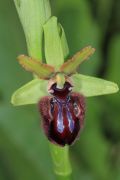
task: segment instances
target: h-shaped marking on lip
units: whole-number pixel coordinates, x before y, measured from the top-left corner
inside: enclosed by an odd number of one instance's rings
[[[62,105],[64,104],[66,108],[68,122],[69,124],[69,129],[71,133],[73,132],[74,128],[74,122],[72,118],[72,116],[70,112],[68,104],[70,99],[69,98],[68,96],[66,103],[65,101],[61,101],[57,99],[55,99],[55,103],[56,101],[58,105],[58,113],[57,122],[57,126],[58,132],[62,133],[64,130],[63,118],[62,109]]]

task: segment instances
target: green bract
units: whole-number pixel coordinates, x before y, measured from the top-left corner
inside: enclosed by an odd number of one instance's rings
[[[59,68],[64,62],[64,57],[62,47],[61,39],[59,33],[57,21],[57,19],[58,18],[54,17],[52,18],[45,24],[43,28],[44,28],[44,32],[45,48],[45,55],[47,64],[49,64],[56,67],[57,68]]]
[[[42,55],[42,45],[43,27],[42,27],[45,22],[49,19],[51,15],[51,11],[49,1],[47,0],[14,0],[15,5],[21,22],[23,29],[25,34],[28,51],[29,55],[38,59],[41,59]]]
[[[18,60],[22,67],[28,71],[29,71],[37,75],[37,79],[35,79],[25,85],[19,89],[13,94],[12,99],[11,101],[13,105],[19,105],[32,104],[37,103],[42,96],[48,95],[47,88],[47,84],[49,79],[54,78],[56,78],[56,82],[58,86],[59,87],[63,87],[64,83],[65,83],[64,79],[66,78],[63,78],[67,76],[72,80],[73,86],[73,91],[82,93],[83,95],[87,97],[101,95],[114,93],[118,91],[118,87],[115,83],[98,78],[83,75],[76,73],[78,66],[85,60],[86,60],[94,53],[95,49],[90,46],[88,46],[84,48],[73,56],[73,57],[64,63],[64,57],[66,57],[67,56],[69,51],[64,31],[61,25],[57,23],[57,17],[53,17],[49,19],[49,20],[43,27],[44,31],[45,51],[45,55],[47,64],[45,64],[41,63],[34,59],[23,55],[18,57]]]

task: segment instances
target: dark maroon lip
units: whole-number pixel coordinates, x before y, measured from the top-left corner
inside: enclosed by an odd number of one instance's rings
[[[47,137],[52,143],[57,144],[61,146],[70,145],[74,143],[74,142],[77,138],[79,134],[79,132],[83,125],[84,121],[84,114],[85,110],[84,105],[84,98],[81,94],[73,92],[72,91],[72,87],[73,87],[70,82],[66,81],[63,88],[61,89],[57,88],[57,83],[52,84],[48,92],[52,95],[46,96],[41,99],[39,103],[39,108],[42,118],[44,131]]]
[[[54,96],[46,96],[42,98],[39,102],[39,110],[41,114],[42,119],[42,123],[44,131],[48,139],[53,143],[61,146],[70,145],[71,145],[78,139],[80,130],[83,128],[84,122],[85,109],[84,98],[81,94],[73,92],[71,92],[68,96],[68,93],[65,97],[67,98],[61,99],[64,101],[59,100],[58,97]]]

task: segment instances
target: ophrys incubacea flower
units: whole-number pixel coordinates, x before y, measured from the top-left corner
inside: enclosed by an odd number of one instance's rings
[[[19,62],[25,70],[29,71],[36,75],[36,78],[24,86],[19,89],[13,94],[12,99],[12,103],[15,105],[21,105],[38,103],[39,110],[42,118],[43,125],[44,131],[49,140],[52,142],[63,146],[67,144],[72,144],[78,136],[80,131],[84,124],[85,104],[85,97],[114,93],[118,91],[118,87],[115,83],[104,80],[98,78],[82,75],[77,73],[77,69],[82,62],[86,60],[94,53],[95,49],[90,46],[85,47],[71,58],[64,63],[61,45],[60,39],[58,35],[57,23],[56,19],[53,16],[48,22],[48,26],[51,32],[51,25],[54,29],[56,28],[55,34],[51,34],[50,38],[48,38],[45,32],[45,39],[50,39],[46,42],[46,61],[48,64],[43,63],[31,57],[23,55],[19,56],[18,59]],[[56,52],[52,54],[51,47],[48,45],[51,41],[51,36],[54,40],[58,38],[56,42],[58,43],[55,48],[54,41],[51,45],[53,50]],[[55,58],[59,52],[58,60]],[[54,66],[55,60],[56,62]]]

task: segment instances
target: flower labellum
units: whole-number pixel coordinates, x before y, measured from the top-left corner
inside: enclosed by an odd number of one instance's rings
[[[49,96],[42,97],[38,104],[40,113],[41,113],[43,128],[46,135],[50,141],[61,146],[65,146],[66,144],[70,145],[75,141],[79,134],[80,129],[83,127],[85,110],[85,102],[84,98],[81,94],[73,92],[72,91],[72,85],[68,82],[66,81],[63,88],[61,89],[57,88],[57,83],[54,83],[50,88],[51,95]]]

